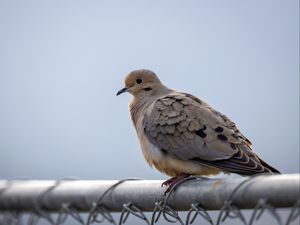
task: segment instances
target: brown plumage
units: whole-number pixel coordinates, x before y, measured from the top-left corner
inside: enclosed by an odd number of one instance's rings
[[[243,135],[232,121],[224,115],[210,107],[208,104],[192,95],[175,91],[164,86],[153,72],[148,70],[137,70],[130,73],[125,80],[125,88],[119,91],[118,95],[124,92],[129,92],[133,95],[133,99],[130,105],[130,109],[132,120],[136,130],[143,153],[148,163],[169,176],[194,175],[210,175],[217,174],[221,171],[243,175],[251,175],[261,173],[281,173],[263,161],[252,149],[251,142]]]

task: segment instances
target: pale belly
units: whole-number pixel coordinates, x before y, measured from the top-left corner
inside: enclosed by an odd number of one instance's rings
[[[167,154],[163,152],[151,143],[148,140],[143,134],[140,138],[140,142],[143,153],[145,158],[150,166],[154,166],[158,170],[163,173],[169,176],[190,175],[215,175],[221,172],[219,169],[201,164],[195,163],[191,161],[177,159],[172,156]]]

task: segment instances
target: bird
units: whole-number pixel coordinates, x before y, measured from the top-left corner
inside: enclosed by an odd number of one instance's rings
[[[258,174],[281,174],[278,170],[268,164],[257,155],[252,149],[252,143],[240,132],[235,123],[230,120],[227,116],[212,108],[209,104],[189,93],[181,92],[171,89],[164,85],[153,71],[145,69],[139,69],[131,72],[125,78],[125,87],[117,92],[117,96],[126,92],[130,93],[133,97],[129,105],[129,109],[131,117],[144,157],[150,166],[154,167],[159,171],[171,177],[161,184],[168,186],[167,192],[177,183],[188,176],[207,176],[216,175],[222,172],[228,174],[233,173],[245,176],[250,176]]]

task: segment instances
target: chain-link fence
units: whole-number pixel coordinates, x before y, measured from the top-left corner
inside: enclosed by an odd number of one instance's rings
[[[137,224],[173,223],[182,224],[224,224],[234,220],[236,224],[242,224],[249,225],[258,223],[264,216],[269,216],[271,222],[264,224],[299,224],[300,207],[299,188],[299,173],[290,175],[256,176],[248,178],[210,179],[199,177],[189,177],[174,186],[169,193],[164,194],[165,188],[161,188],[162,181],[152,181],[133,179],[126,179],[119,181],[100,181],[66,180],[57,181],[37,180],[0,181],[0,224],[10,225],[14,224],[19,225],[26,224],[30,225],[41,224],[49,224],[54,225],[67,224],[71,218],[73,224],[95,224],[99,223],[108,224],[132,224],[129,218],[136,218]],[[182,215],[177,211],[186,211]],[[284,215],[279,211],[284,208]]]

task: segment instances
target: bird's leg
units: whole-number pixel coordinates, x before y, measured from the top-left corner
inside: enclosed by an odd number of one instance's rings
[[[173,187],[174,186],[179,182],[185,178],[190,176],[191,175],[186,175],[186,174],[184,175],[176,176],[169,179],[163,182],[161,185],[163,188],[163,186],[167,186],[168,187],[166,191],[165,190],[165,194],[166,194],[171,191],[171,190]]]

